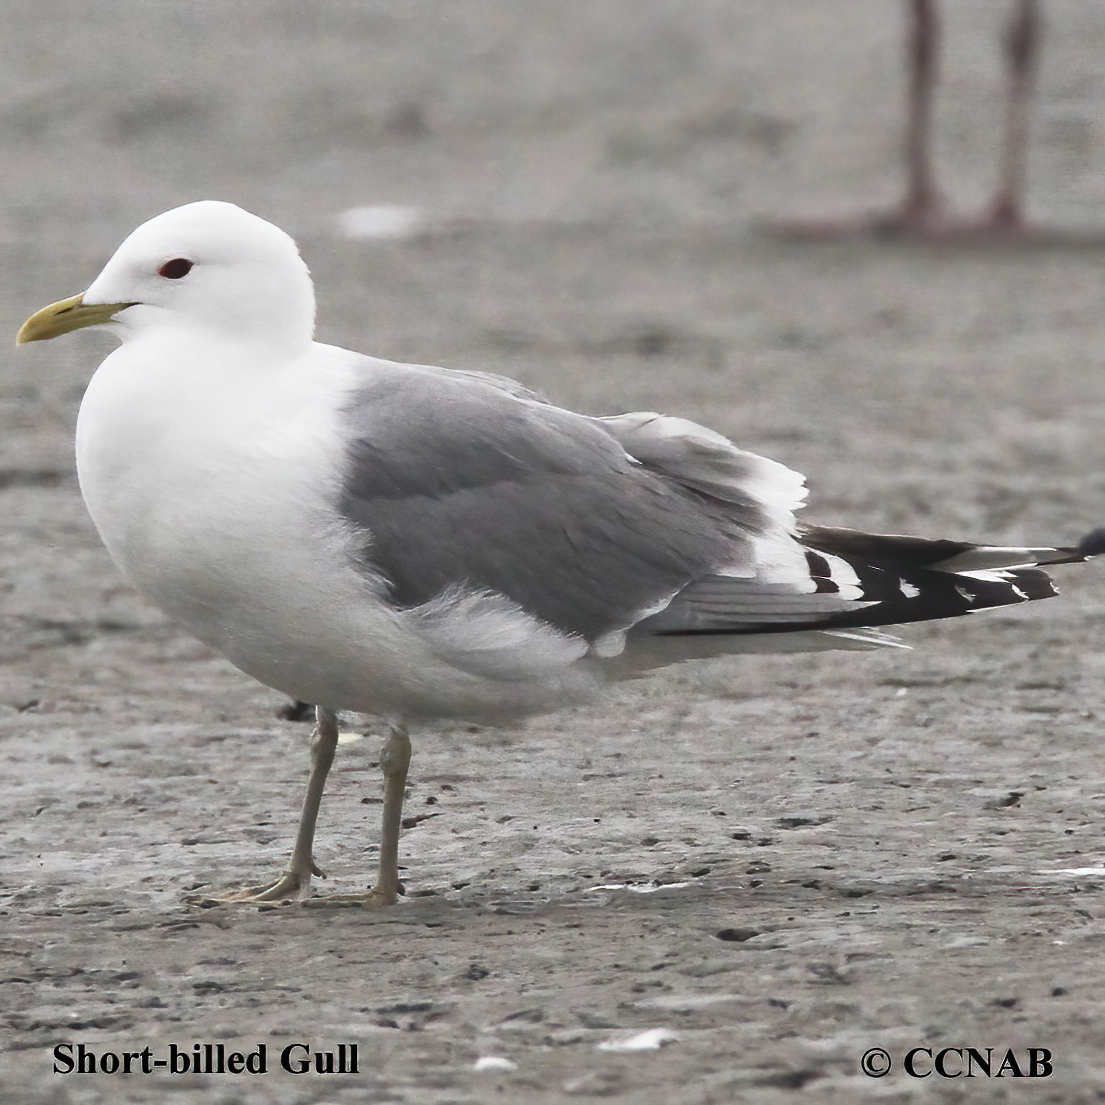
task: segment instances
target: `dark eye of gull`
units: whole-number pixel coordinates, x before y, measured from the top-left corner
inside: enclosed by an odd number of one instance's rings
[[[193,262],[184,258],[176,258],[168,261],[160,267],[158,271],[159,275],[168,279],[177,280],[183,278],[193,268]]]

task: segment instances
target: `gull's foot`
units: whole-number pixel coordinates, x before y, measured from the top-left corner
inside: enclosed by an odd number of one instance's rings
[[[311,861],[308,869],[300,871],[290,867],[274,882],[248,887],[215,897],[206,897],[193,899],[198,904],[206,905],[223,904],[237,904],[291,901],[297,899],[306,899],[311,892],[310,888],[312,875],[325,878],[325,872]]]
[[[851,238],[894,241],[914,241],[941,244],[987,245],[992,244],[1101,244],[1092,236],[1044,230],[1000,211],[984,213],[980,218],[920,218],[901,212],[893,212],[849,219],[795,220],[764,225],[766,234],[786,241],[803,242],[828,242]]]
[[[338,895],[305,900],[302,904],[307,907],[322,908],[334,906],[339,907],[357,907],[370,910],[385,908],[396,905],[400,891],[384,889],[377,885],[360,894]]]
[[[874,212],[851,217],[798,219],[772,224],[767,227],[769,233],[787,240],[817,242],[838,240],[847,238],[951,240],[961,235],[968,226],[973,226],[949,215],[942,206],[908,205],[886,212]]]

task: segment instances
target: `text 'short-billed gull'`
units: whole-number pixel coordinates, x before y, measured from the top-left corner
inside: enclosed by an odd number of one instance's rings
[[[309,273],[289,235],[231,204],[204,200],[164,213],[134,230],[84,294],[44,308],[25,323],[17,340],[28,343],[92,325],[108,326],[124,343],[101,364],[84,396],[77,427],[77,463],[84,500],[111,555],[139,591],[248,674],[294,698],[318,704],[307,796],[289,868],[277,881],[242,892],[239,899],[276,900],[310,891],[315,818],[338,738],[336,710],[371,713],[392,722],[383,757],[385,796],[378,882],[355,901],[390,905],[398,894],[397,848],[412,723],[440,718],[499,723],[590,700],[604,681],[672,662],[745,650],[871,647],[892,641],[868,627],[952,616],[1054,594],[1042,565],[1081,559],[1099,549],[1099,539],[1072,549],[1000,548],[796,526],[792,513],[806,496],[801,476],[689,421],[648,412],[591,418],[553,406],[504,377],[387,362],[313,341],[315,300]]]

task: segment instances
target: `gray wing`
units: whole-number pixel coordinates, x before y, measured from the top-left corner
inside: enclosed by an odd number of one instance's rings
[[[595,421],[550,405],[476,375],[385,363],[354,396],[344,412],[349,436],[340,512],[366,534],[363,556],[371,568],[388,580],[396,606],[416,606],[456,586],[500,593],[550,625],[592,641],[662,607],[685,586],[735,562],[750,560],[749,542],[769,524],[757,499],[734,492],[724,501],[672,479],[630,456],[611,432]]]

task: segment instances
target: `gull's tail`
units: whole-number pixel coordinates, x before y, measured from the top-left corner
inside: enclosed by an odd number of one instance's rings
[[[1095,529],[1074,547],[1040,548],[987,546],[952,541],[865,534],[842,529],[810,528],[800,535],[814,580],[833,588],[833,558],[840,558],[858,578],[863,607],[830,615],[829,623],[835,628],[891,625],[955,617],[997,607],[1053,597],[1059,593],[1045,567],[1083,561],[1105,551],[1105,528]]]
[[[1003,547],[889,535],[874,535],[845,529],[809,527],[798,534],[806,556],[808,579],[801,587],[784,586],[755,579],[718,575],[696,582],[675,597],[664,611],[638,624],[637,629],[664,636],[776,634],[815,631],[841,632],[961,616],[982,610],[1052,597],[1058,593],[1045,567],[1082,561],[1105,551],[1105,527],[1090,532],[1076,546],[1052,548]]]

